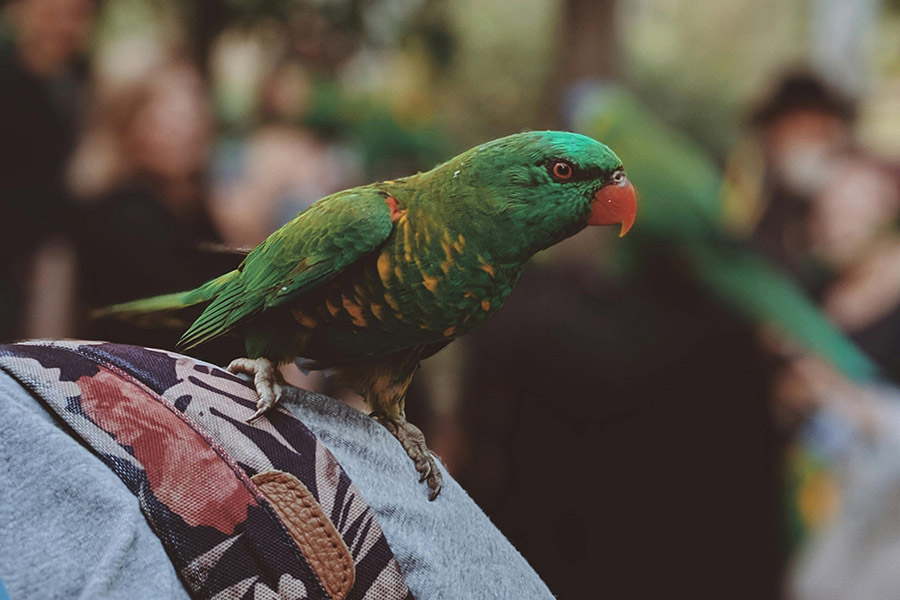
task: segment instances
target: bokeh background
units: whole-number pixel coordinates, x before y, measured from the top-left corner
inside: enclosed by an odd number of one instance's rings
[[[85,337],[171,348],[178,331],[145,330],[88,319],[91,307],[192,287],[239,263],[235,248],[249,248],[319,198],[343,188],[427,169],[473,144],[526,129],[571,129],[599,138],[620,153],[641,200],[636,226],[624,241],[608,231],[589,230],[536,257],[503,310],[488,325],[425,362],[408,401],[408,412],[451,471],[560,597],[858,600],[900,598],[900,261],[900,4],[895,0],[519,0],[6,0],[0,30],[0,339]],[[807,298],[873,361],[877,374],[852,345],[801,327],[817,315],[799,299]],[[352,393],[289,366],[289,381],[359,404]],[[202,352],[222,364],[242,350],[227,342]]]

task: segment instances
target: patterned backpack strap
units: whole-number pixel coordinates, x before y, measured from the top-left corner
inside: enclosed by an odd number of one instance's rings
[[[222,370],[167,352],[106,343],[76,342],[36,342],[0,346],[0,367],[25,385],[70,427],[72,431],[115,472],[138,499],[150,526],[155,530],[192,597],[220,600],[250,598],[385,600],[412,598],[375,516],[333,456],[303,424],[283,408],[250,425],[245,420],[255,407],[255,392],[247,383]]]

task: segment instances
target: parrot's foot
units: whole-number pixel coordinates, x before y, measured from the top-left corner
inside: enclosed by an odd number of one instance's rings
[[[381,414],[373,413],[372,417],[380,423],[399,441],[409,457],[413,460],[416,471],[420,473],[420,482],[426,482],[430,490],[429,500],[434,500],[439,494],[442,488],[442,474],[435,461],[434,457],[427,447],[422,431],[402,417],[396,418]]]
[[[281,398],[286,383],[274,363],[264,358],[251,359],[247,358],[234,359],[228,366],[227,370],[232,373],[241,373],[253,376],[255,389],[258,395],[257,410],[246,422],[250,423],[257,419],[277,404]]]

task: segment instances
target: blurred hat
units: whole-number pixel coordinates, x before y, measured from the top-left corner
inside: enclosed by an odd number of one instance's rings
[[[801,110],[816,110],[832,114],[846,121],[853,121],[856,111],[854,102],[827,86],[821,78],[809,73],[794,73],[784,77],[773,93],[752,113],[750,120],[753,125],[763,126],[788,113]]]

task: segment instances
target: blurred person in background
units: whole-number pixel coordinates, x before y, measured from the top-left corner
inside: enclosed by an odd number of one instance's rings
[[[11,28],[11,40],[0,39],[0,192],[3,213],[0,219],[0,254],[3,258],[0,268],[0,341],[35,333],[24,326],[28,300],[29,271],[36,271],[37,280],[47,280],[47,260],[34,260],[37,250],[44,247],[49,235],[63,233],[71,219],[71,205],[64,183],[66,165],[74,147],[82,109],[83,91],[87,70],[81,56],[92,27],[96,7],[94,0],[15,0],[5,3],[4,15]],[[35,290],[35,301],[53,304],[45,310],[36,309],[46,319],[64,318],[61,313],[70,308],[52,303],[55,297],[66,296],[64,289],[57,295]],[[63,252],[52,252],[62,262],[67,261]],[[64,277],[58,277],[54,283],[64,287]]]
[[[853,143],[855,106],[811,74],[787,76],[751,119],[758,133],[762,161],[740,160],[743,165],[761,164],[763,171],[746,177],[757,177],[762,183],[759,194],[739,197],[744,206],[738,212],[742,212],[752,241],[765,254],[791,272],[842,329],[849,334],[884,370],[883,374],[895,382],[900,382],[900,233],[896,228],[900,211],[900,179],[895,168],[872,157]]]
[[[78,225],[81,295],[87,309],[161,293],[188,289],[226,269],[234,268],[241,258],[231,254],[204,251],[203,244],[216,244],[221,240],[207,208],[207,162],[213,127],[206,84],[195,64],[181,53],[171,52],[137,78],[120,86],[98,87],[97,101],[73,166],[72,181],[84,203]],[[82,336],[157,347],[172,347],[177,338],[177,330],[135,330],[124,324],[105,322],[86,322]]]
[[[896,597],[900,534],[895,525],[900,486],[900,412],[896,385],[900,380],[900,180],[897,169],[854,143],[855,107],[812,75],[788,77],[755,114],[762,152],[761,193],[743,209],[745,216],[755,213],[760,220],[750,219],[748,230],[757,245],[794,274],[835,322],[877,363],[889,384],[855,385],[816,358],[785,352],[786,362],[772,387],[778,427],[791,440],[785,454],[785,536],[793,557],[787,588],[791,598],[855,600]]]
[[[824,276],[821,267],[811,254],[808,223],[813,203],[833,181],[836,162],[851,149],[855,108],[852,103],[829,88],[815,74],[799,73],[786,76],[752,116],[752,124],[759,137],[757,152],[761,153],[761,161],[747,160],[742,156],[734,163],[745,165],[762,165],[762,171],[751,176],[761,179],[761,188],[755,197],[741,197],[739,201],[747,205],[741,208],[747,222],[742,226],[750,229],[752,242],[772,260],[788,269],[807,290],[815,294],[822,290]]]
[[[350,147],[326,136],[303,124],[303,117],[313,101],[313,85],[301,64],[285,59],[262,80],[258,124],[246,135],[228,137],[220,144],[214,156],[214,174],[211,207],[229,245],[252,247],[321,198],[337,191],[364,183],[359,155]]]
[[[896,383],[900,383],[900,232],[897,227],[900,214],[900,181],[895,170],[861,153],[853,153],[842,157],[834,166],[832,181],[814,201],[808,224],[808,234],[812,253],[826,268],[830,275],[822,294],[823,307],[833,320],[857,342],[863,350],[882,367],[884,376]]]

